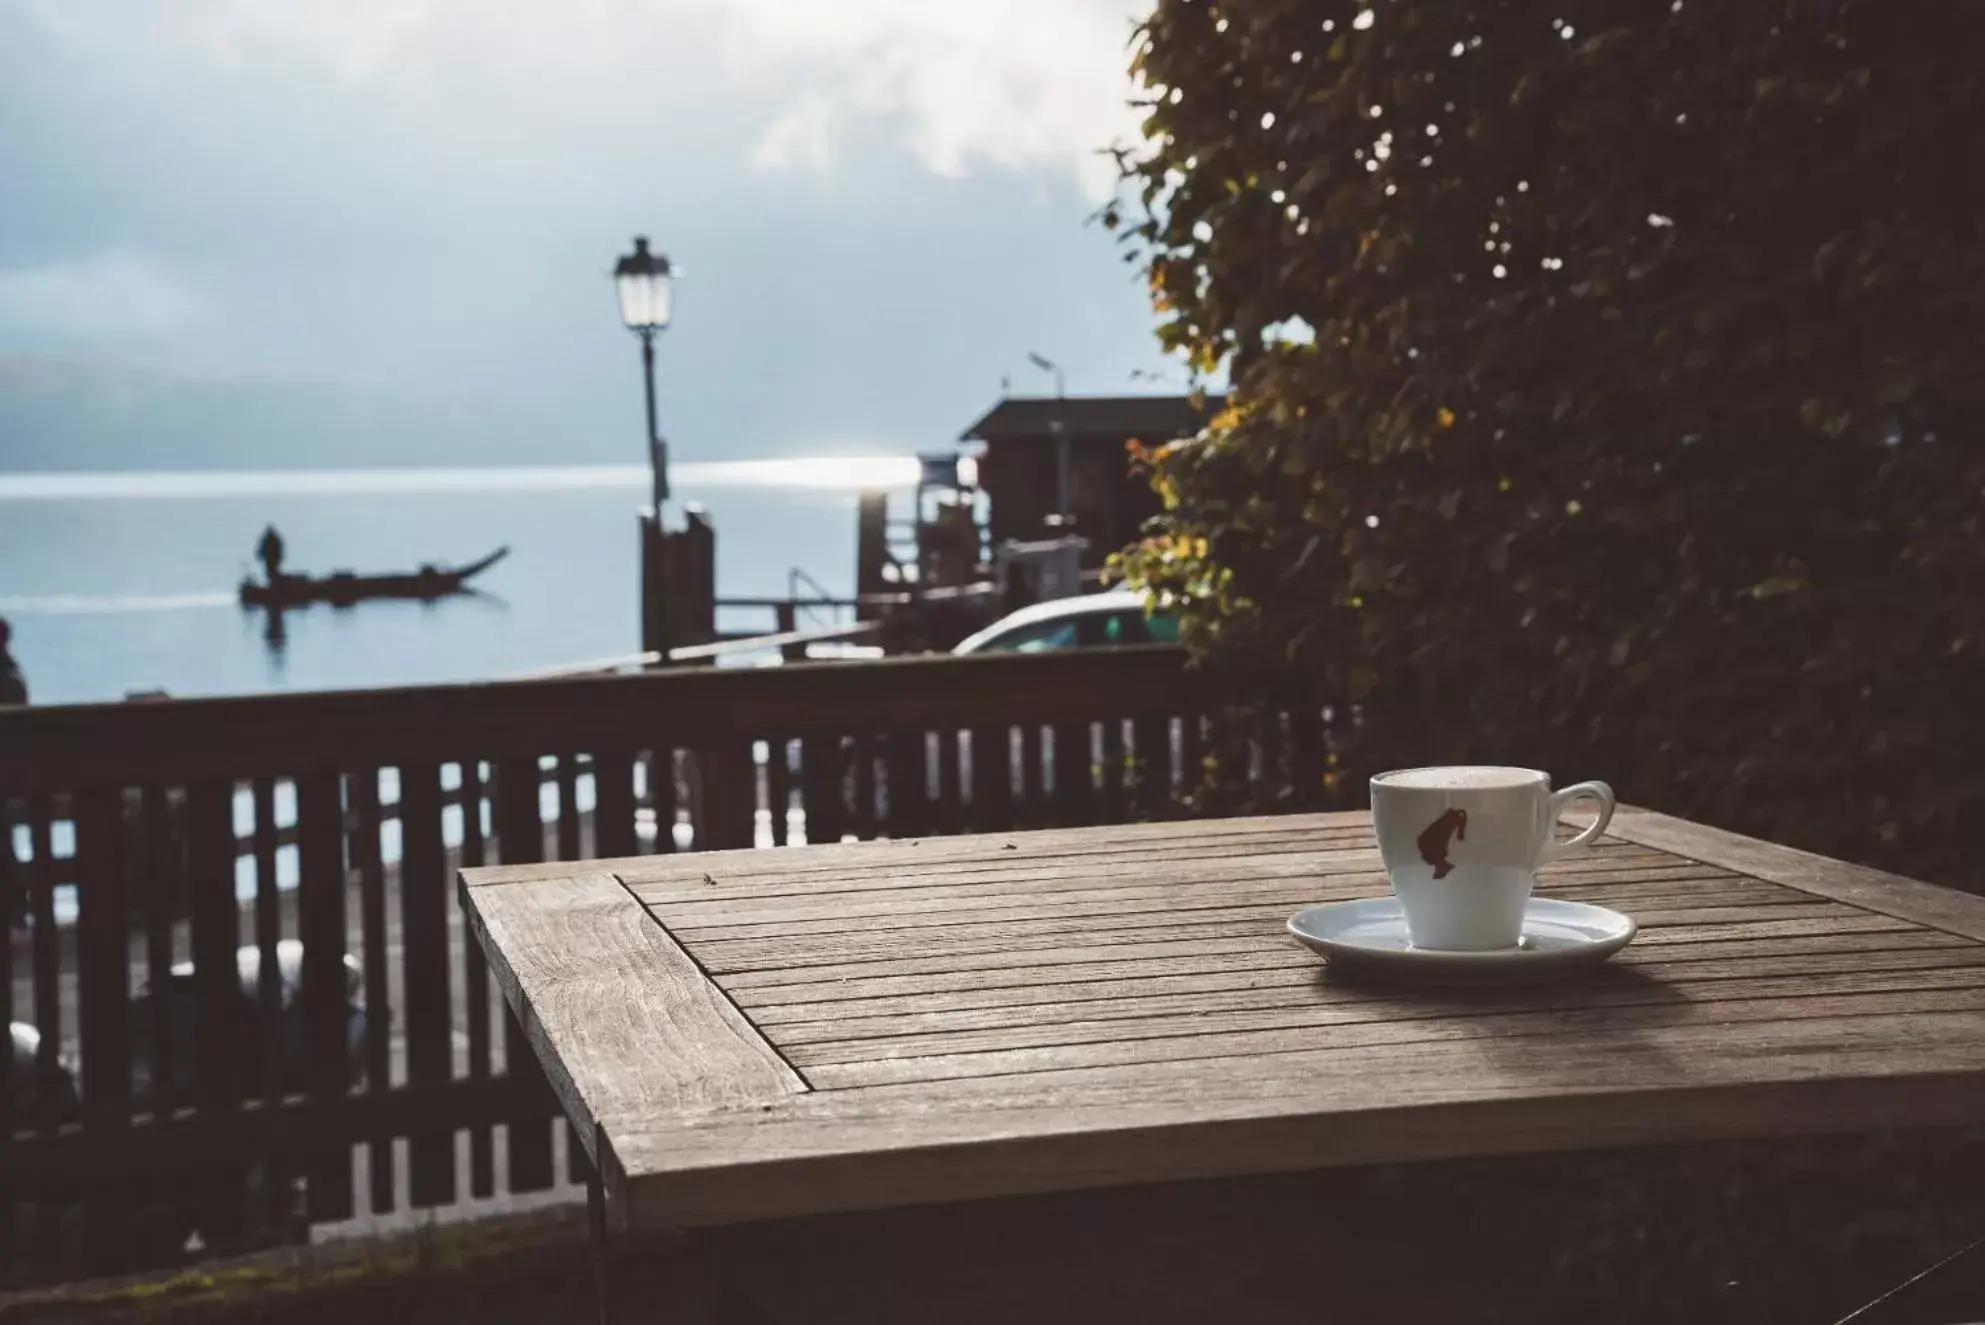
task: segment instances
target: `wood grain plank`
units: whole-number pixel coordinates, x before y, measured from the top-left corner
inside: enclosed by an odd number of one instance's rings
[[[745,938],[790,931],[803,924],[811,935],[995,922],[1011,919],[1183,911],[1250,903],[1282,903],[1293,907],[1383,893],[1387,887],[1381,874],[1209,879],[1188,874],[1181,882],[1169,871],[1154,869],[1149,877],[1107,882],[1084,877],[1066,879],[1064,888],[1021,897],[971,888],[910,889],[766,903],[691,900],[655,907],[673,932],[702,941]],[[1666,902],[1712,906],[1812,903],[1812,895],[1705,866],[1688,864],[1655,869],[1554,878],[1545,895],[1569,895],[1604,904],[1627,902],[1642,906]]]
[[[853,876],[874,869],[915,863],[920,870],[960,861],[967,865],[1011,859],[1032,863],[1152,848],[1164,851],[1195,847],[1247,851],[1274,840],[1298,849],[1327,843],[1374,848],[1367,815],[1360,812],[1115,825],[1086,829],[1027,829],[948,838],[871,840],[830,844],[802,853],[736,853],[721,861],[701,860],[693,866],[700,870],[722,865],[766,880],[827,875]],[[643,858],[615,864],[615,870],[630,885],[679,877],[687,865],[665,859]]]
[[[1165,1041],[1167,1059],[1223,1055],[1230,1037],[1313,1029],[1335,1038],[1348,1027],[1424,1028],[1443,1036],[1449,1023],[1532,1012],[1619,1009],[1618,1026],[1631,1029],[1641,1008],[1681,1009],[1708,1020],[1722,1015],[1722,1004],[1813,998],[1841,994],[1898,994],[1943,990],[1985,990],[1985,968],[1970,966],[1899,971],[1777,974],[1687,984],[1647,979],[1639,972],[1612,972],[1610,979],[1510,991],[1472,991],[1464,996],[1403,996],[1320,980],[1301,1000],[1276,999],[1268,1006],[1223,1007],[1193,994],[1172,1000],[1128,1000],[1117,1006],[1056,1017],[1045,1014],[1007,1025],[810,1039],[797,1034],[776,1034],[775,1043],[795,1065],[828,1086],[833,1076],[817,1071],[825,1064],[853,1066],[920,1060],[1000,1057],[1014,1051],[1097,1046],[1100,1053],[1142,1041]]]
[[[905,1088],[814,1092],[759,1112],[698,1118],[691,1124],[617,1137],[609,1186],[616,1208],[630,1226],[658,1228],[1131,1183],[1480,1155],[1972,1123],[1979,1115],[1985,1044],[1979,1012],[1970,1010],[1734,1024],[1709,1033],[1694,1026],[1653,1026],[1629,1036],[1599,1036],[1573,1055],[1549,1037],[1307,1051],[1288,1055],[1267,1075],[1251,1060],[1205,1061]]]
[[[1164,935],[1278,932],[1293,907],[1309,899],[1306,893],[1289,898],[1261,898],[1251,895],[1238,904],[1172,908],[1101,907],[1038,917],[1025,916],[977,923],[858,929],[834,934],[827,944],[811,933],[758,932],[747,938],[684,937],[700,960],[715,974],[780,966],[803,966],[814,960],[839,962],[887,959],[907,953],[969,953],[1020,950],[1039,944],[1133,942]],[[1861,917],[1857,909],[1814,899],[1749,906],[1701,903],[1687,899],[1668,908],[1640,905],[1632,914],[1650,937],[1671,926]]]
[[[1781,1028],[1804,1018],[1889,1017],[1965,1013],[1985,1032],[1985,987],[1973,985],[1851,994],[1575,1007],[1565,1010],[1473,1016],[1394,1017],[1360,1021],[1322,1019],[1299,1026],[947,1054],[806,1066],[807,1079],[817,1091],[1025,1075],[1039,1072],[1245,1058],[1265,1077],[1280,1073],[1285,1065],[1264,1060],[1323,1047],[1354,1048],[1376,1045],[1437,1044],[1484,1038],[1503,1044],[1526,1036],[1577,1044],[1582,1053],[1588,1041],[1609,1036],[1629,1039],[1654,1029],[1692,1028],[1709,1044],[1736,1023],[1757,1022]],[[1985,1115],[1985,1093],[1978,1102]]]
[[[858,980],[901,975],[933,976],[953,972],[993,969],[1047,968],[1191,954],[1212,966],[1226,962],[1232,955],[1290,942],[1280,923],[1257,923],[1250,931],[1148,941],[1064,943],[1052,947],[1011,944],[982,951],[941,953],[852,962],[829,962],[723,973],[722,984],[743,1002],[742,990],[822,980]],[[1698,945],[1728,940],[1772,939],[1815,934],[1888,933],[1918,928],[1910,922],[1871,913],[1856,912],[1847,916],[1774,922],[1745,922],[1729,925],[1683,926],[1643,933],[1635,943],[1652,947],[1666,943]]]
[[[1978,940],[1985,940],[1985,897],[1921,882],[1634,807],[1621,807],[1612,826],[1613,835],[1686,858],[1699,860],[1848,904]]]
[[[916,848],[940,846],[942,840],[918,839],[894,843],[895,855],[837,871],[782,869],[783,859],[730,853],[696,862],[613,862],[613,867],[645,901],[812,897],[844,892],[898,892],[904,889],[972,884],[1009,886],[1036,884],[1051,892],[1072,877],[1119,873],[1137,876],[1157,869],[1179,878],[1379,871],[1379,861],[1366,844],[1325,840],[1281,843],[1260,847],[1222,843],[1193,846],[1036,856],[995,848],[976,859],[944,861]],[[1547,868],[1540,876],[1544,882],[1610,868],[1689,867],[1691,873],[1715,868],[1639,847],[1618,847],[1584,853]],[[812,853],[780,853],[784,856],[807,856]]]
[[[751,1020],[779,1045],[961,1029],[977,1029],[1082,1015],[1138,1015],[1150,1004],[1169,1004],[1179,1013],[1305,1002],[1329,983],[1320,964],[1310,961],[1283,966],[1161,974],[1038,985],[1021,985],[771,1005],[751,1009]],[[1967,943],[1897,949],[1820,952],[1768,950],[1746,956],[1680,959],[1624,953],[1616,964],[1644,978],[1696,984],[1759,976],[1792,975],[1829,976],[1850,973],[1975,967],[1985,963],[1985,948]]]
[[[472,870],[462,876],[462,904],[501,990],[561,1103],[597,1162],[598,1129],[613,1129],[678,1110],[760,1102],[807,1088],[798,1075],[611,874],[593,873],[522,883],[482,883]]]
[[[748,972],[797,972],[820,966],[885,963],[904,958],[969,961],[1009,954],[1017,964],[1032,964],[1030,957],[1036,948],[1132,946],[1160,938],[1211,939],[1256,935],[1282,942],[1290,903],[1273,902],[1220,908],[1062,916],[967,925],[941,925],[832,935],[827,942],[805,933],[747,939],[687,940],[692,952],[706,969],[720,978]],[[1817,900],[1756,907],[1710,907],[1636,911],[1644,944],[1672,943],[1676,930],[1692,934],[1755,925],[1780,933],[1809,932],[1796,926],[1820,926],[1829,930],[1858,930],[1882,920],[1893,926],[1907,924],[1838,903]]]
[[[1047,990],[1075,983],[1125,981],[1192,975],[1229,976],[1282,968],[1298,968],[1313,974],[1320,968],[1315,956],[1292,943],[1229,945],[1212,962],[1199,945],[1183,945],[1168,953],[1112,961],[1098,971],[1079,963],[1042,967],[993,966],[962,971],[805,980],[788,984],[740,987],[735,979],[723,981],[728,991],[757,1020],[782,1007],[846,1003],[857,1005],[877,998],[915,998],[980,993],[1003,999],[1016,990]],[[1972,941],[1933,930],[1908,927],[1875,932],[1853,932],[1722,940],[1695,946],[1649,947],[1637,943],[1615,960],[1629,965],[1653,960],[1681,965],[1772,955],[1816,955],[1970,949]]]
[[[1279,849],[1241,855],[1229,851],[1179,852],[1156,856],[1069,860],[1060,864],[1014,860],[918,869],[913,861],[846,876],[839,875],[763,884],[729,862],[712,862],[709,869],[686,868],[666,883],[637,882],[630,885],[643,901],[688,916],[696,906],[718,908],[718,914],[742,914],[755,905],[774,915],[808,902],[827,907],[917,905],[949,899],[1047,900],[1073,889],[1127,889],[1145,885],[1243,886],[1262,880],[1326,880],[1340,875],[1375,881],[1384,892],[1384,872],[1375,858],[1361,849]],[[1579,880],[1746,877],[1712,866],[1636,849],[1591,854],[1553,867],[1539,879],[1544,889]]]

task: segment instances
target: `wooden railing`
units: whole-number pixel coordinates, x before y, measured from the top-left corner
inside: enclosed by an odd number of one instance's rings
[[[133,1184],[185,1205],[208,1245],[228,1245],[300,1187],[311,1222],[553,1186],[557,1164],[550,1094],[460,927],[450,884],[455,866],[1106,822],[1170,814],[1200,761],[1207,687],[1175,649],[1150,648],[1103,653],[894,661],[21,710],[0,713],[0,910],[11,926],[0,956],[0,1020],[39,1028],[41,1082],[72,1071],[75,1097],[0,1078],[0,1236],[0,1267],[47,1266],[73,1243],[88,1268],[113,1268],[135,1246]],[[1299,707],[1255,753],[1252,777],[1314,786],[1328,713]],[[301,944],[296,997],[283,993],[280,940]],[[178,963],[181,999],[132,997]],[[243,969],[259,977],[253,999],[243,994]]]

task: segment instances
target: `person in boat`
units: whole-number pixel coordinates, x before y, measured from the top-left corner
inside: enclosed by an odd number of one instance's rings
[[[265,567],[266,583],[273,587],[281,576],[281,566],[285,553],[285,547],[282,537],[271,523],[266,527],[257,545],[257,557]]]
[[[5,618],[0,618],[0,707],[13,706],[25,706],[30,702],[24,673],[10,651],[11,627]]]

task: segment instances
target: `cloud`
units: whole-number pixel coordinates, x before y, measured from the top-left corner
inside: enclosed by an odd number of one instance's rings
[[[152,261],[130,252],[110,251],[75,260],[28,267],[0,268],[0,340],[89,342],[163,338],[211,323],[215,313],[209,302]]]
[[[1008,0],[1004,3],[951,4],[917,0],[844,0],[802,7],[780,0],[725,0],[725,51],[733,67],[773,67],[788,75],[803,92],[778,113],[761,142],[760,158],[818,166],[832,154],[849,126],[867,119],[899,123],[919,158],[937,175],[960,176],[981,162],[1004,168],[1042,167],[1075,173],[1091,196],[1108,196],[1115,169],[1098,151],[1135,132],[1127,68],[1129,36],[1148,5],[1137,0]],[[794,143],[806,143],[805,154],[791,152]]]
[[[894,132],[936,175],[956,177],[978,166],[1046,170],[1077,179],[1093,198],[1108,195],[1115,171],[1100,150],[1135,133],[1136,119],[1129,107],[1128,41],[1151,0],[649,0],[611,5],[598,0],[517,0],[493,7],[482,0],[193,0],[162,7],[139,0],[30,0],[46,28],[76,44],[140,40],[149,52],[191,55],[223,68],[242,69],[273,56],[311,58],[347,82],[368,82],[494,48],[522,61],[634,59],[712,40],[725,72],[750,76],[755,110],[766,118],[751,156],[759,169],[820,171],[843,159],[856,129],[875,124]]]

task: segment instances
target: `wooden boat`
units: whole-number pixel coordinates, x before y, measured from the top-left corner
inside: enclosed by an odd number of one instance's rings
[[[362,575],[349,571],[337,571],[325,576],[279,574],[272,583],[243,579],[238,590],[241,602],[247,606],[286,608],[321,602],[344,607],[366,599],[411,599],[428,601],[464,592],[468,581],[508,555],[509,548],[503,547],[477,562],[453,568],[424,565],[412,573]]]

